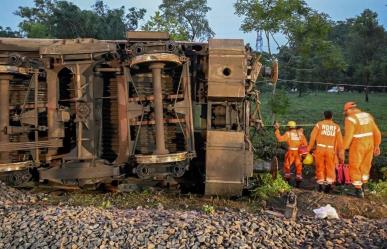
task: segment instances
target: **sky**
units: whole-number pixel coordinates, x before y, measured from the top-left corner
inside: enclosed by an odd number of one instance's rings
[[[364,9],[368,8],[378,13],[380,23],[387,28],[387,0],[306,0],[309,6],[321,12],[325,12],[334,20],[344,20],[359,15]],[[208,14],[208,19],[212,28],[216,34],[216,38],[243,38],[245,41],[255,47],[256,33],[244,33],[240,30],[240,26],[242,18],[235,15],[233,5],[236,0],[207,0],[209,5],[212,9]],[[20,18],[13,14],[16,9],[20,6],[32,6],[34,0],[0,0],[1,5],[0,16],[0,26],[16,29],[19,22]],[[147,14],[146,19],[154,13],[157,9],[162,0],[105,0],[105,3],[114,8],[122,6],[144,8],[147,10]],[[94,4],[95,0],[74,0],[71,1],[83,9],[88,8]],[[268,49],[264,47],[264,50]]]

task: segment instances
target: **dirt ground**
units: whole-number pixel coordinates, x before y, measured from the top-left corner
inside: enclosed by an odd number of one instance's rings
[[[69,191],[35,188],[31,192],[46,193],[45,197],[40,200],[44,205],[63,205],[86,206],[94,206],[104,208],[109,208],[114,207],[123,209],[127,208],[148,207],[160,207],[169,209],[190,210],[203,210],[203,205],[209,205],[220,211],[231,210],[243,210],[254,213],[263,210],[268,210],[283,214],[285,209],[286,201],[286,195],[270,199],[266,201],[252,198],[248,194],[239,198],[207,197],[195,194],[181,194],[175,191],[170,191],[163,189],[151,188],[141,189],[131,192],[109,192],[87,191]],[[334,207],[342,218],[351,218],[357,215],[375,219],[387,218],[387,200],[376,196],[372,194],[366,194],[366,199],[359,199],[350,195],[352,190],[351,186],[340,187],[336,187],[335,191],[331,194],[320,193],[314,190],[315,186],[313,180],[308,176],[300,188],[293,188],[293,192],[297,195],[298,211],[298,215],[314,215],[313,209],[329,204]]]
[[[338,211],[340,217],[347,218],[351,218],[357,215],[375,219],[383,218],[387,218],[387,199],[385,198],[379,197],[371,193],[366,193],[364,199],[360,199],[354,196],[354,188],[350,185],[339,185],[334,187],[330,194],[321,193],[316,190],[316,184],[314,180],[314,174],[315,176],[314,168],[310,167],[304,167],[304,180],[299,188],[293,188],[293,192],[297,195],[297,199],[299,214],[314,215],[312,210],[329,204]],[[268,208],[282,212],[283,212],[286,201],[285,197],[280,198],[275,198],[269,201]]]

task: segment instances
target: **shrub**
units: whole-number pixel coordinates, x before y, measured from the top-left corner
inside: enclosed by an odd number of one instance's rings
[[[252,142],[255,149],[255,154],[254,152],[255,159],[271,160],[275,154],[277,145],[273,129],[259,129],[261,130],[251,132],[253,133]]]
[[[214,207],[210,205],[204,204],[202,207],[203,212],[205,212],[207,214],[213,215],[211,214],[215,213],[215,209]]]
[[[291,190],[291,186],[283,179],[281,175],[278,175],[276,179],[274,181],[272,178],[271,174],[267,173],[263,174],[259,174],[259,186],[252,191],[252,195],[256,198],[258,198],[266,200],[272,197],[277,197],[284,193],[288,192]]]
[[[369,189],[376,195],[385,198],[387,198],[387,181],[378,180],[380,181],[376,182],[370,182],[369,185]]]

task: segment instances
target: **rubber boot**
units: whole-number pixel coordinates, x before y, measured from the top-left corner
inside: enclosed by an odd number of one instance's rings
[[[331,184],[327,184],[325,187],[324,191],[327,195],[328,194],[331,192],[332,188]]]
[[[318,184],[318,192],[323,192],[323,184]]]
[[[288,178],[285,178],[286,182],[290,185],[290,180],[292,179]]]
[[[299,188],[301,184],[302,180],[298,179],[296,179],[296,188]]]
[[[362,199],[363,197],[364,199],[364,193],[362,188],[356,188],[355,193],[357,197]]]

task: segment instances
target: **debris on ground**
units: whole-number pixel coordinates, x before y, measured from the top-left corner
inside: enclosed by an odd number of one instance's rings
[[[329,204],[327,205],[313,210],[316,216],[316,218],[323,219],[327,218],[330,219],[339,219],[339,217],[335,208],[334,208]]]

